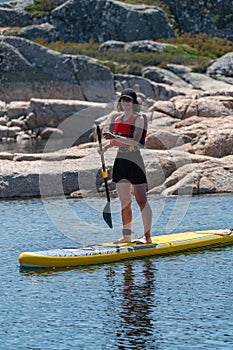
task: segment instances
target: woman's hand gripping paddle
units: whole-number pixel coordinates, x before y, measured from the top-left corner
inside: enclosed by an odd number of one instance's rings
[[[107,180],[108,176],[108,172],[105,166],[105,162],[103,152],[102,144],[102,140],[101,131],[99,125],[97,125],[97,131],[99,146],[101,156],[102,168],[102,176],[104,180],[105,186],[106,195],[107,199],[107,203],[104,208],[103,213],[103,218],[110,228],[113,228],[111,215],[110,202],[110,198],[108,184]]]

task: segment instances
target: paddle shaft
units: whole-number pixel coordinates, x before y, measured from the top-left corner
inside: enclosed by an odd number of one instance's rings
[[[104,158],[102,142],[101,131],[99,125],[97,125],[97,131],[99,146],[101,157],[102,169],[103,173],[106,173],[105,159]],[[107,201],[110,202],[110,197],[108,185],[107,179],[108,178],[103,176],[104,180],[106,193]]]

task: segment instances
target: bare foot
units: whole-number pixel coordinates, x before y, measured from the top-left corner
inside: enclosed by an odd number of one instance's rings
[[[112,243],[114,244],[129,243],[131,242],[131,235],[126,235],[122,237],[118,240]]]
[[[151,238],[149,237],[143,236],[143,238],[135,242],[137,244],[151,244],[152,242]]]

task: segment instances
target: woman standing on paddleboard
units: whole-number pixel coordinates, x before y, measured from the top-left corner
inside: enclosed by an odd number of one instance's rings
[[[136,201],[140,208],[144,229],[144,237],[138,242],[143,244],[151,243],[152,213],[151,209],[148,203],[146,191],[147,187],[147,182],[144,163],[139,149],[144,146],[147,129],[147,120],[145,115],[139,114],[139,105],[136,92],[129,88],[122,91],[117,107],[118,111],[122,111],[122,115],[115,120],[112,132],[108,131],[103,131],[103,137],[110,142],[102,148],[102,152],[107,151],[110,147],[117,146],[118,150],[113,169],[113,181],[116,183],[118,195],[121,203],[121,208],[123,228],[123,235],[116,243],[120,243],[131,242],[132,224],[132,204],[131,191],[133,186],[133,191]]]

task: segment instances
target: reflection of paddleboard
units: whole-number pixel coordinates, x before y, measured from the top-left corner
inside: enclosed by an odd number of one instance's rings
[[[55,249],[35,252],[24,252],[19,255],[19,262],[21,266],[36,267],[66,267],[86,265],[106,263],[115,262],[120,260],[167,254],[206,247],[220,246],[233,244],[233,230],[225,229],[225,230],[189,231],[174,234],[155,236],[152,237],[152,244],[139,244],[135,242],[121,244],[117,245],[112,243],[105,243],[97,245],[93,245],[76,248]]]

